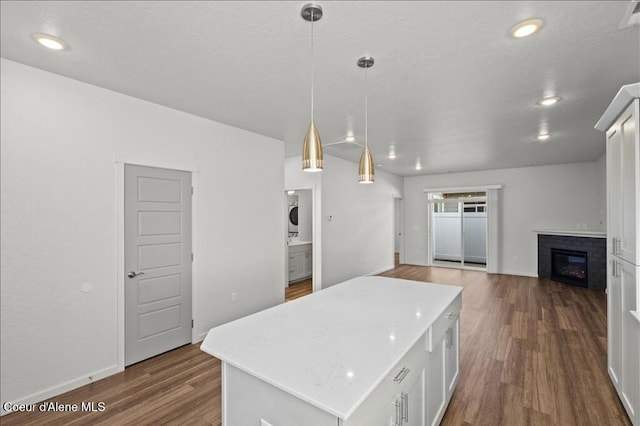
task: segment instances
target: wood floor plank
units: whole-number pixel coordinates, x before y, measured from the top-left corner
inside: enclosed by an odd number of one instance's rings
[[[443,268],[397,265],[382,276],[464,286],[460,328],[460,374],[458,384],[442,422],[443,425],[612,425],[630,426],[629,421],[609,379],[606,368],[606,294],[542,279]],[[219,361],[200,351],[197,344],[186,346],[129,367],[123,372],[51,399],[60,403],[105,402],[106,411],[94,413],[12,413],[1,418],[2,425],[137,425],[142,424],[221,425],[221,370]],[[311,293],[311,279],[290,286],[285,293],[288,301]]]
[[[309,294],[312,292],[312,278],[306,280],[291,284],[285,289],[285,301],[290,301]]]

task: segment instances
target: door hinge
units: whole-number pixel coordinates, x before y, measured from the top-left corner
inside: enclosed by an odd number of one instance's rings
[[[191,327],[194,328],[194,321],[192,318],[191,323]]]
[[[193,196],[194,192],[194,188],[192,185],[191,189],[191,193]]]
[[[191,259],[192,263],[194,259],[194,255],[192,252],[191,254]]]

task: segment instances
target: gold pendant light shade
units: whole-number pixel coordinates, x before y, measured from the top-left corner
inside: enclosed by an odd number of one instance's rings
[[[302,162],[303,170],[309,172],[315,172],[323,170],[323,153],[321,140],[314,121],[312,121],[305,136],[303,145]]]
[[[374,165],[371,153],[367,144],[365,146],[360,158],[359,164],[359,168],[358,179],[359,183],[373,183],[375,179]]]

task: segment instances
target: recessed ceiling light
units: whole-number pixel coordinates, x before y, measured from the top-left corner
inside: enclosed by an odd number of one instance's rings
[[[541,141],[547,140],[549,139],[551,135],[548,133],[542,133],[537,135],[537,139]]]
[[[526,37],[533,34],[541,29],[543,25],[542,21],[538,19],[531,19],[522,22],[518,24],[511,29],[511,33],[513,37],[517,38],[521,38]]]
[[[415,170],[421,170],[422,168],[420,160],[418,159],[416,163]]]
[[[355,140],[355,136],[353,135],[348,135],[345,137],[345,141],[350,142],[354,142]]]
[[[560,98],[557,96],[549,96],[551,97],[546,97],[542,98],[537,101],[537,104],[544,106],[548,106],[553,105],[558,102],[559,102]]]
[[[382,163],[378,163],[377,162],[376,167],[381,167],[384,165]]]
[[[392,145],[389,150],[388,159],[395,159],[396,157],[395,146]]]
[[[34,34],[33,38],[36,42],[45,47],[52,50],[64,50],[68,49],[68,44],[62,40],[56,37],[46,34]]]

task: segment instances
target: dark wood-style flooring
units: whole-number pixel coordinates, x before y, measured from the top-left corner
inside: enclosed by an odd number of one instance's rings
[[[459,381],[442,424],[449,425],[631,425],[606,373],[606,294],[541,279],[441,268],[400,265],[383,276],[464,286],[463,306],[461,314],[460,371]],[[87,413],[15,413],[2,417],[1,425],[64,425],[69,424],[140,425],[144,424],[219,425],[221,421],[220,361],[200,352],[197,344],[186,346],[129,367],[123,372],[52,399],[60,403],[105,402],[105,412]]]
[[[285,301],[290,301],[309,294],[312,293],[312,279],[308,279],[303,281],[302,281],[289,285],[285,290]]]

